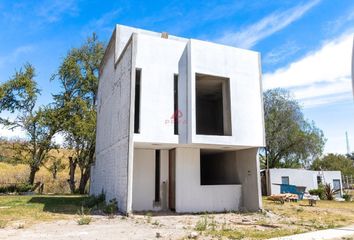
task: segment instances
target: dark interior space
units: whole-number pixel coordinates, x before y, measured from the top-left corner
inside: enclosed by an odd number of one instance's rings
[[[200,155],[201,179],[201,185],[218,185],[237,184],[239,183],[238,178],[237,171],[236,160],[234,152],[223,152],[219,151],[217,152],[205,150],[201,150]]]
[[[155,200],[153,201],[158,202],[160,202],[160,169],[161,162],[160,157],[160,150],[156,150],[155,153]]]
[[[141,69],[136,69],[135,90],[135,98],[134,102],[135,106],[134,123],[134,133],[140,133],[140,98],[141,80]]]
[[[230,119],[229,96],[228,98],[229,86],[228,88],[229,83],[228,79],[224,78],[200,74],[196,74],[196,134],[211,135],[231,135]]]
[[[173,110],[174,114],[173,116],[174,118],[174,134],[177,135],[178,135],[178,120],[179,122],[178,115],[178,75],[176,74],[174,74],[174,112]]]

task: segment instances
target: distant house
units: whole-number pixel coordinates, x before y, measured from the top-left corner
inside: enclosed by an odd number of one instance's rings
[[[291,169],[281,168],[279,169],[269,169],[268,178],[267,182],[266,175],[266,170],[261,170],[262,195],[266,195],[277,194],[281,193],[281,184],[286,184],[295,185],[301,187],[306,187],[306,191],[313,189],[317,189],[320,184],[331,184],[332,188],[336,189],[340,189],[340,194],[342,194],[342,188],[341,171],[316,171],[301,169]]]
[[[194,212],[217,211],[246,209],[252,212],[262,208],[260,185],[258,149],[265,145],[264,130],[260,55],[256,52],[193,39],[188,39],[161,33],[117,25],[109,43],[101,65],[98,92],[96,154],[96,161],[91,171],[90,194],[106,193],[106,201],[116,197],[120,211],[127,213],[134,211],[151,211],[170,210],[178,212]]]

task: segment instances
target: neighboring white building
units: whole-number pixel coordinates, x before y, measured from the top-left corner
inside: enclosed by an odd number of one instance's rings
[[[301,169],[293,169],[281,168],[279,169],[269,169],[268,195],[281,193],[280,187],[281,188],[280,184],[286,184],[295,185],[301,187],[306,187],[306,191],[313,189],[317,189],[320,184],[331,184],[332,188],[336,189],[340,189],[342,195],[342,188],[341,171],[316,171]],[[261,170],[262,184],[262,191],[265,196],[267,192],[266,187],[265,170]]]
[[[258,155],[258,148],[265,145],[261,76],[260,54],[256,52],[208,42],[171,36],[166,33],[159,33],[117,25],[111,38],[101,65],[98,95],[96,161],[92,169],[90,188],[90,194],[106,193],[106,200],[116,198],[120,211],[125,212],[149,210],[174,210],[178,212],[202,212],[206,211],[243,210],[255,211],[261,208],[261,198]]]

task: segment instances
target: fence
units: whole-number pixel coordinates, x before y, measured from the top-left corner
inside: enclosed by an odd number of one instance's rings
[[[354,189],[354,176],[352,175],[342,175],[342,185],[344,189]]]

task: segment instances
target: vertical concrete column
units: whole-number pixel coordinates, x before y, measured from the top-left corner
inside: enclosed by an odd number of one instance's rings
[[[237,164],[237,170],[242,187],[242,205],[244,210],[251,211],[256,211],[262,208],[261,190],[260,181],[260,170],[258,156],[258,148],[249,148],[251,149],[240,150],[236,152]]]

